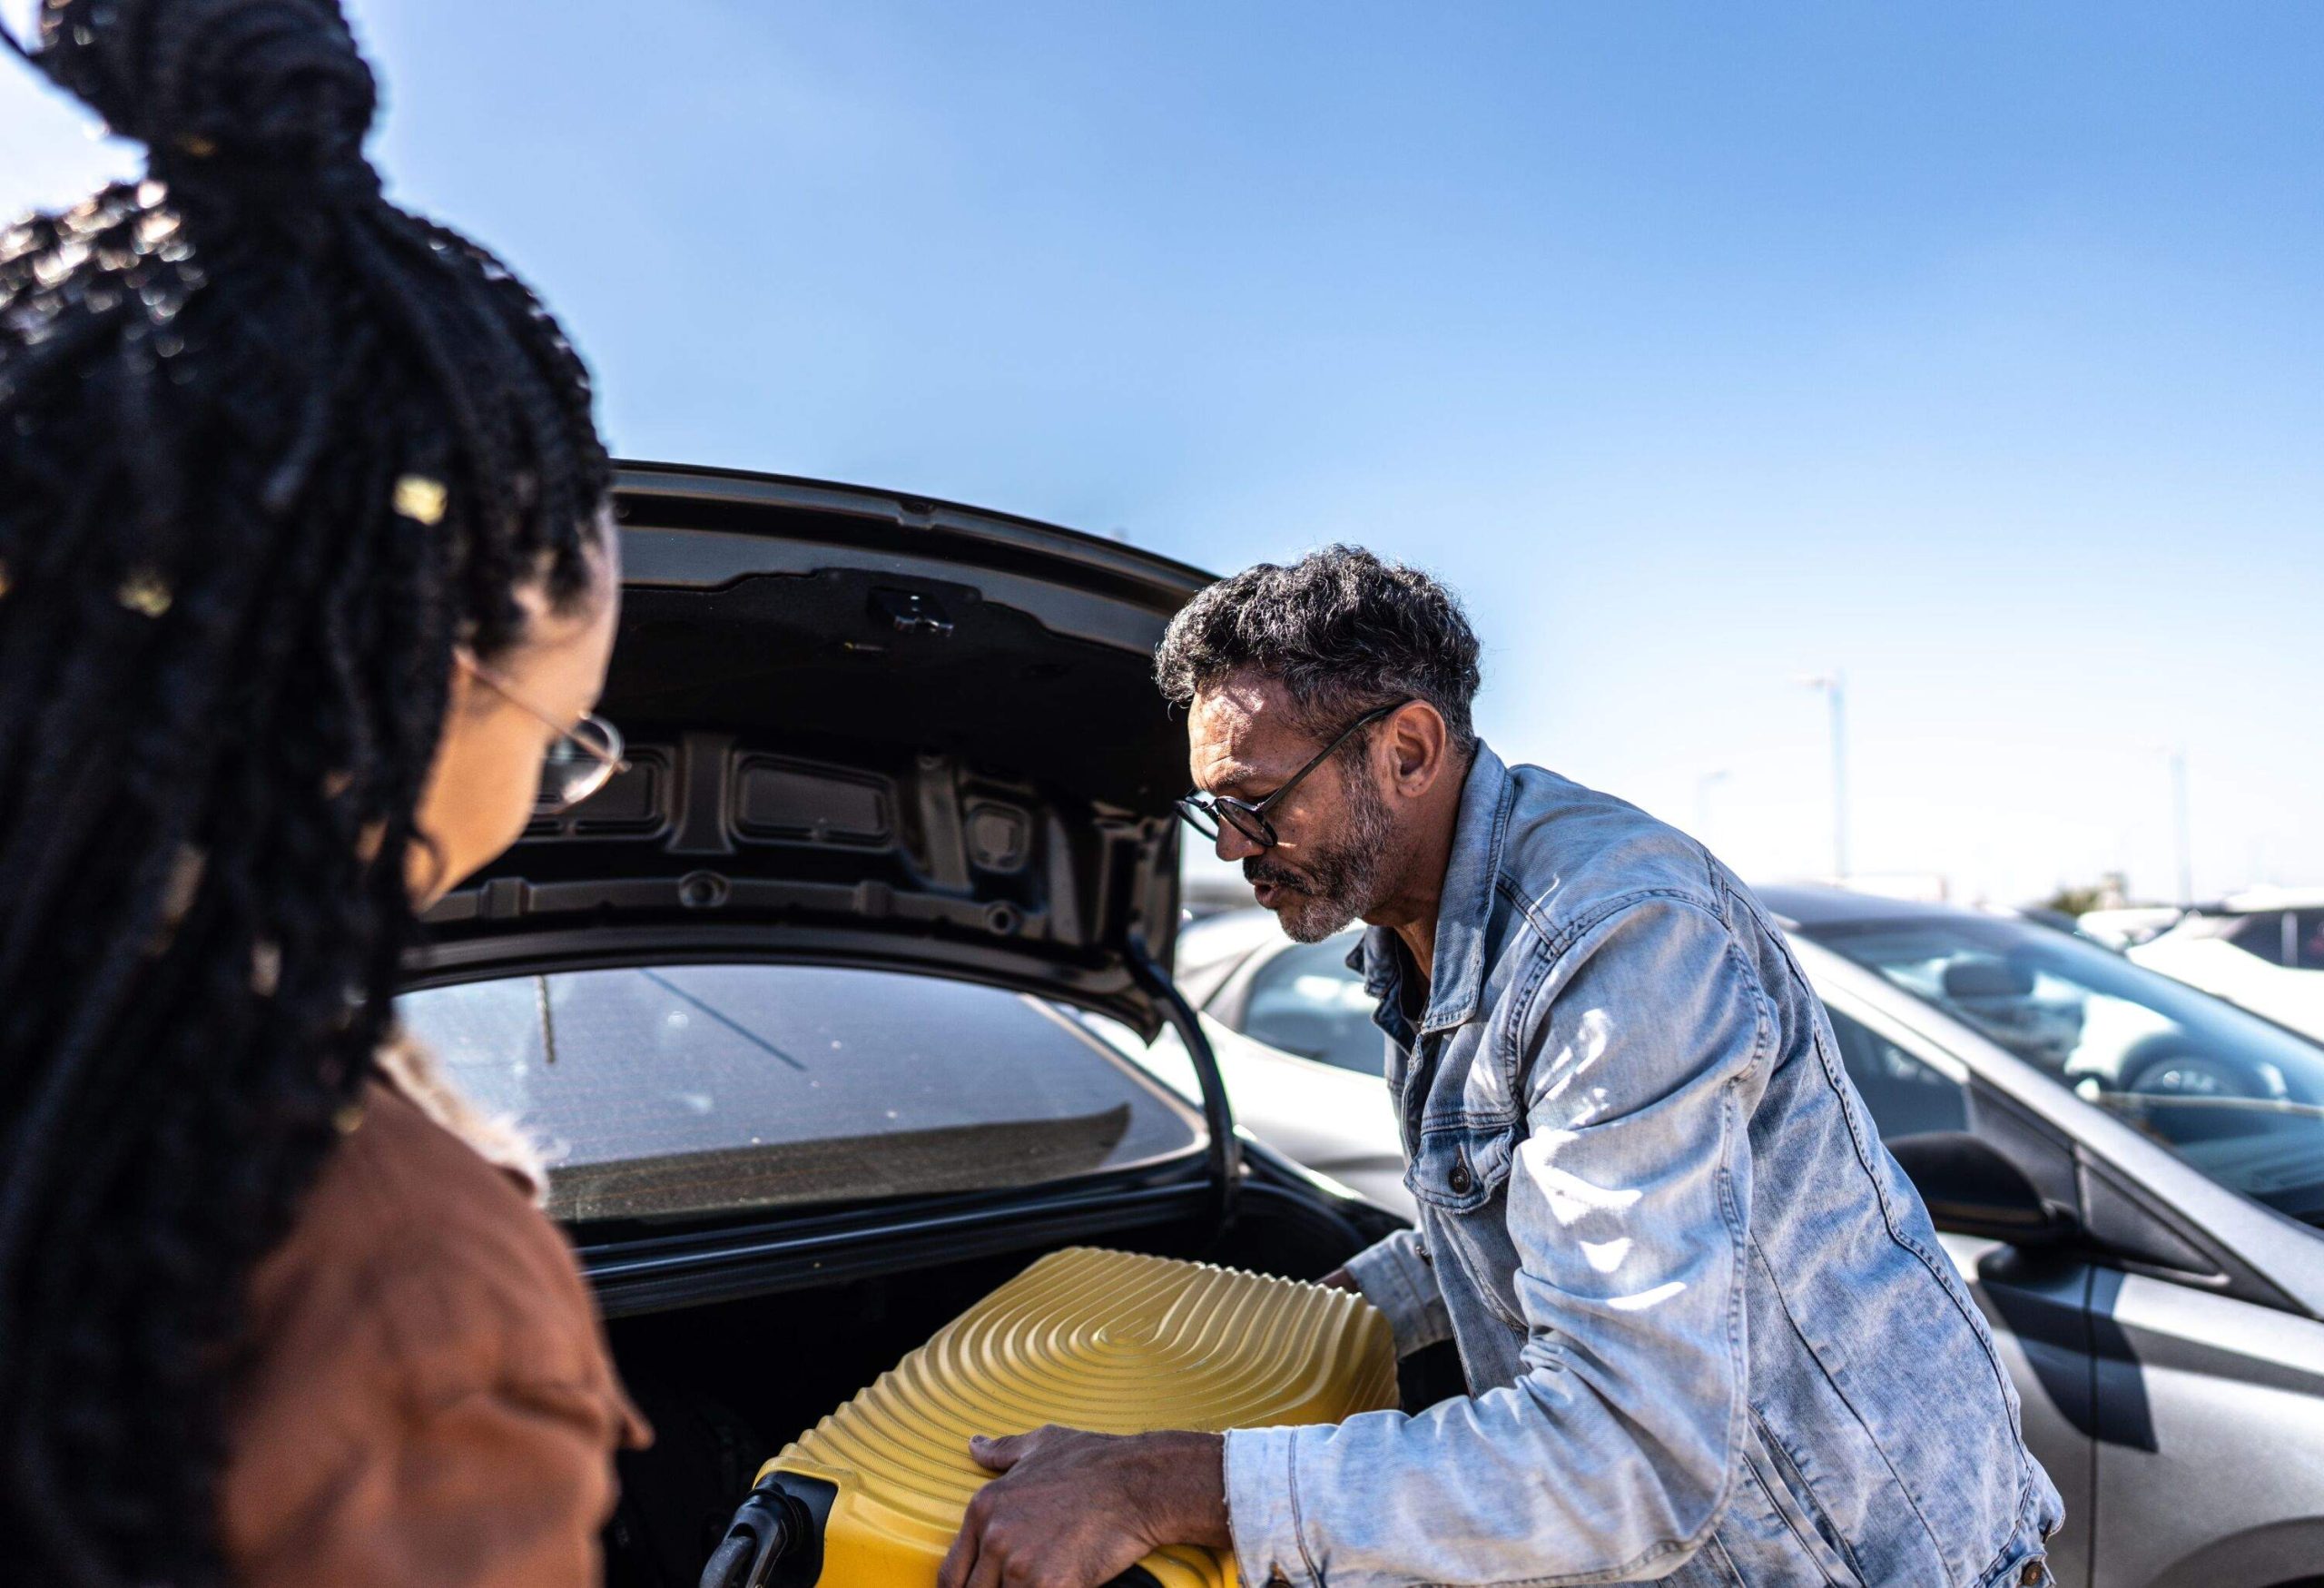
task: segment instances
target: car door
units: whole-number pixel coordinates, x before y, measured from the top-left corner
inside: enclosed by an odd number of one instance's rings
[[[1955,1233],[1939,1237],[1980,1303],[2020,1392],[2026,1441],[2065,1497],[2069,1515],[2051,1551],[2060,1582],[2102,1588],[2259,1588],[2313,1581],[2324,1556],[2324,1324],[2299,1309],[2155,1193],[1974,1077],[1957,1057],[1837,988],[1822,989],[1847,1067],[1886,1140],[1925,1130],[1970,1130],[2001,1149],[2049,1200],[2073,1210],[2085,1234],[2075,1245],[2033,1251]]]
[[[2073,1256],[2024,1251],[1996,1241],[1941,1231],[1939,1238],[1984,1315],[2020,1396],[2024,1438],[2064,1498],[2067,1518],[2050,1544],[2051,1564],[2059,1584],[2092,1588],[2096,1435],[2090,1300],[2096,1270]],[[2001,1148],[2047,1197],[2072,1208],[2079,1203],[2072,1144],[2053,1129],[1976,1084],[1962,1063],[1867,1005],[1829,988],[1820,990],[1846,1068],[1885,1140],[1927,1131],[1973,1131]]]
[[[2093,1297],[2093,1320],[2097,1345],[2096,1578],[2102,1588],[2249,1588],[2314,1581],[2324,1567],[2324,1519],[2319,1518],[2319,1490],[2324,1487],[2324,1323],[2155,1275],[2101,1270]]]

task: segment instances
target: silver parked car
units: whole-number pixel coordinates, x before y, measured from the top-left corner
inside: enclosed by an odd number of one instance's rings
[[[1816,888],[1765,888],[1759,897],[1785,921],[1800,963],[1827,1005],[1846,1065],[1887,1145],[1922,1189],[1952,1258],[1978,1297],[2022,1394],[2027,1438],[2066,1498],[2070,1515],[2051,1555],[2060,1583],[2100,1588],[2307,1588],[2324,1583],[2324,1049],[2073,936],[2030,922]],[[1233,1042],[1216,1043],[1230,1092],[1257,1076],[1235,1114],[1251,1132],[1324,1171],[1401,1156],[1379,1080],[1383,1048],[1357,981],[1343,963],[1353,932],[1315,946],[1289,943],[1260,912],[1238,912],[1188,927],[1180,944],[1181,984],[1211,1020],[1276,1064],[1303,1066],[1314,1087],[1312,1107]],[[1375,1105],[1359,1119],[1344,1099],[1347,1077],[1366,1073]]]

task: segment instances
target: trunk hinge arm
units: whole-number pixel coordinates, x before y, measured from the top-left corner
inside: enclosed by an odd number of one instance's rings
[[[1218,1219],[1223,1226],[1232,1216],[1242,1172],[1241,1155],[1222,1071],[1195,1010],[1187,1001],[1167,972],[1150,955],[1142,933],[1132,933],[1127,958],[1133,977],[1161,1006],[1168,1023],[1177,1031],[1188,1053],[1200,1087]]]

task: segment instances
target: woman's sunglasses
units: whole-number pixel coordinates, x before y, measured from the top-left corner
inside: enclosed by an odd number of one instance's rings
[[[546,751],[532,813],[535,819],[564,814],[598,792],[617,773],[627,769],[622,735],[612,724],[590,712],[567,724],[536,706],[506,680],[462,648],[454,656],[462,668],[512,705],[556,730],[557,735]]]
[[[1206,839],[1216,841],[1223,822],[1262,849],[1273,849],[1279,842],[1268,814],[1359,730],[1412,703],[1406,700],[1375,708],[1356,718],[1285,783],[1265,797],[1255,802],[1194,790],[1175,802],[1182,817]]]

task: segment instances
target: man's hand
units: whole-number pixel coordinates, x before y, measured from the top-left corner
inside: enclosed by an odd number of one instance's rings
[[[1173,1544],[1231,1547],[1224,1486],[1222,1435],[1173,1431],[1118,1437],[1048,1425],[1027,1435],[972,1440],[970,1453],[979,1464],[1000,1475],[972,1498],[960,1534],[939,1571],[938,1588],[1097,1588],[1157,1548]]]

